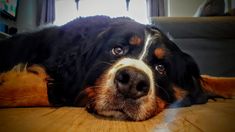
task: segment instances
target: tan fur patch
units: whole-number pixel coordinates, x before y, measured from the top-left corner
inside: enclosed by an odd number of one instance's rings
[[[140,37],[136,35],[135,35],[131,37],[129,41],[130,44],[133,45],[140,45],[142,41]]]
[[[178,100],[182,100],[188,93],[188,92],[179,87],[174,85],[173,87],[174,93],[175,98]]]
[[[47,79],[48,77],[43,67],[41,67],[37,65],[35,65],[29,68],[28,69],[26,65],[18,64],[20,65],[17,65],[11,70],[7,72],[3,73],[0,74],[0,107],[6,107],[27,106],[49,106],[47,91]]]
[[[165,57],[166,53],[165,49],[163,48],[156,48],[154,51],[154,55],[159,59],[163,59]]]
[[[201,83],[203,87],[206,92],[212,93],[216,95],[222,96],[226,98],[231,98],[235,97],[235,77],[214,77],[206,75],[201,75],[202,79]]]
[[[160,113],[161,112],[167,107],[167,103],[158,97],[156,97],[156,102],[158,107],[157,108],[156,114]]]

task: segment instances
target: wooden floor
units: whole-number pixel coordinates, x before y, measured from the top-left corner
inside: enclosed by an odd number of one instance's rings
[[[124,132],[137,132],[154,131],[161,132],[165,131],[188,132],[205,132],[235,132],[235,99],[231,99],[229,100],[219,100],[215,102],[211,101],[204,105],[195,105],[191,107],[174,109],[168,109],[156,116],[146,121],[139,122],[123,121],[119,121],[92,115],[88,113],[82,108],[69,107],[55,108],[18,108],[0,109],[0,132],[72,132],[76,131],[80,132],[84,131],[91,132],[105,131]]]

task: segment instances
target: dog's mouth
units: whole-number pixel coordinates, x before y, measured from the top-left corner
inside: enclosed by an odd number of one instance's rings
[[[109,118],[113,118],[121,120],[134,120],[134,118],[132,118],[132,117],[128,115],[126,111],[123,110],[125,109],[119,108],[115,108],[111,109],[110,107],[110,109],[108,108],[100,110],[98,109],[97,111],[96,109],[89,106],[86,106],[86,108],[88,112],[103,116]]]
[[[91,113],[111,118],[122,120],[138,121],[145,120],[155,115],[161,111],[161,107],[159,107],[159,101],[157,101],[158,98],[154,96],[145,96],[138,99],[128,98],[118,92],[117,93],[116,87],[87,87],[83,92],[83,96],[79,96],[81,97],[77,98],[78,101],[76,102],[77,106],[86,106],[86,110],[90,113]]]
[[[97,114],[102,116],[109,117],[121,120],[127,120],[138,121],[145,120],[157,114],[157,108],[158,110],[157,104],[154,99],[152,99],[146,96],[145,98],[139,99],[138,100],[127,98],[117,93],[109,93],[112,91],[107,91],[107,93],[103,94],[103,95],[99,93],[89,99],[89,101],[86,106],[87,111],[91,113]],[[95,91],[98,90],[96,87]]]

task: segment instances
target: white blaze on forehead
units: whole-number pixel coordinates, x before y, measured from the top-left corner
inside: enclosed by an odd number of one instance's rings
[[[155,93],[154,88],[154,83],[153,74],[151,68],[144,63],[143,61],[135,59],[128,58],[124,58],[119,61],[109,70],[108,74],[111,75],[111,78],[108,79],[113,80],[114,80],[116,72],[120,69],[126,67],[133,67],[140,70],[141,71],[142,71],[148,76],[150,83],[150,89],[149,93],[152,94],[153,94]],[[109,82],[108,81],[109,85],[113,85],[113,81]]]
[[[155,33],[154,34],[146,33],[148,32],[145,33],[146,37],[143,50],[142,51],[139,57],[139,60],[143,60],[148,53],[148,50],[151,45],[153,42],[153,40],[159,38],[160,34],[161,33],[157,30],[151,30]]]
[[[151,42],[152,38],[153,37],[149,34],[148,33],[144,44],[144,48],[141,54],[140,55],[139,60],[143,60],[143,59],[146,55],[148,52],[147,52],[149,47],[150,47]]]

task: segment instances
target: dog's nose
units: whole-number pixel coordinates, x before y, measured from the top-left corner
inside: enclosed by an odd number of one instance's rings
[[[149,89],[150,85],[150,82],[148,76],[142,71],[135,68],[130,67],[126,67],[117,71],[115,77],[114,83],[116,84],[116,87],[119,93],[120,93],[125,96],[124,97],[128,98],[137,99],[148,94]]]

